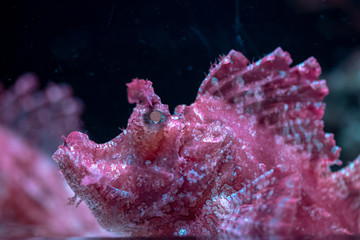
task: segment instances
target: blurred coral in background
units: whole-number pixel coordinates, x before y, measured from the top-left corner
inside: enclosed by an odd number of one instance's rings
[[[38,90],[39,81],[34,73],[28,73],[19,77],[15,84],[8,89],[0,85],[0,211],[0,237],[63,236],[89,236],[101,234],[103,230],[99,226],[89,210],[83,203],[76,208],[72,206],[68,206],[69,198],[74,195],[66,185],[56,166],[50,161],[50,156],[55,146],[61,142],[61,134],[80,128],[80,117],[83,108],[81,102],[73,97],[71,88],[67,85],[59,85],[51,83],[42,91]]]
[[[356,157],[358,155],[360,142],[360,99],[359,95],[360,87],[360,49],[353,52],[348,58],[343,61],[336,67],[324,75],[324,78],[327,79],[328,84],[331,94],[326,98],[327,106],[327,110],[325,113],[324,119],[329,127],[336,130],[336,134],[338,138],[337,143],[342,149],[341,158],[346,164]]]

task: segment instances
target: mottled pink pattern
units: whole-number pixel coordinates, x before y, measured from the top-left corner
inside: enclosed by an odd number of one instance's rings
[[[81,103],[72,96],[71,88],[66,85],[49,84],[43,91],[38,91],[38,80],[35,74],[29,73],[21,76],[11,88],[7,90],[0,86],[0,224],[0,238],[9,237],[31,237],[40,236],[45,237],[88,236],[104,234],[86,205],[82,204],[77,208],[68,205],[69,200],[74,194],[66,185],[56,166],[51,160],[49,152],[57,144],[62,132],[67,132],[80,128]]]
[[[256,63],[251,63],[239,52],[233,50],[212,67],[208,75],[201,85],[195,102],[189,106],[181,105],[176,108],[174,115],[170,114],[167,105],[162,104],[159,97],[155,94],[150,81],[135,79],[128,85],[128,101],[136,105],[125,130],[114,139],[104,144],[97,144],[89,140],[87,135],[77,132],[71,133],[53,156],[73,191],[87,204],[103,227],[110,231],[123,232],[136,236],[180,236],[191,235],[214,236],[218,235],[234,237],[245,236],[285,236],[302,235],[327,236],[333,234],[360,234],[360,158],[342,170],[333,174],[328,166],[338,160],[340,148],[336,146],[332,134],[324,134],[322,118],[325,106],[322,100],[328,93],[325,80],[318,80],[322,69],[313,57],[296,66],[289,68],[292,61],[289,54],[279,48]],[[153,112],[162,113],[160,122],[152,116]]]

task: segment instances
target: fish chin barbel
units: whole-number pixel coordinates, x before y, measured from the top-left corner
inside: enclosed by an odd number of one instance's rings
[[[318,80],[322,69],[313,57],[294,67],[289,66],[292,62],[289,54],[278,47],[276,50],[255,63],[251,63],[239,52],[233,50],[211,67],[210,72],[201,85],[195,102],[189,106],[179,105],[172,116],[169,112],[168,106],[161,103],[160,98],[155,94],[150,81],[135,79],[128,85],[128,101],[136,104],[126,129],[118,136],[105,144],[97,144],[89,140],[87,135],[79,132],[71,133],[53,156],[71,188],[89,207],[101,225],[107,230],[121,232],[134,236],[210,236],[218,235],[243,236],[286,236],[296,234],[310,234],[316,236],[325,236],[329,234],[360,234],[360,158],[339,172],[332,173],[328,167],[339,159],[340,148],[336,146],[332,134],[324,133],[322,117],[325,109],[323,98],[329,93],[325,80]]]

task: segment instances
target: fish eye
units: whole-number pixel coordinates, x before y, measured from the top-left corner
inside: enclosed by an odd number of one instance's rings
[[[154,123],[158,123],[162,120],[163,116],[161,112],[157,111],[152,111],[149,116],[150,120]]]
[[[165,116],[164,113],[158,110],[151,110],[149,113],[144,116],[145,123],[146,122],[152,124],[158,124],[164,121],[165,120]]]

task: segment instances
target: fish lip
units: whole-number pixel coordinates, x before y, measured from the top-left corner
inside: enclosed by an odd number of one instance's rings
[[[69,177],[71,179],[77,179],[78,184],[84,186],[95,184],[103,185],[107,184],[112,186],[111,182],[117,181],[120,178],[127,178],[135,172],[151,175],[153,179],[154,178],[167,178],[172,182],[176,177],[176,171],[168,171],[168,169],[156,166],[145,166],[129,164],[123,163],[121,167],[123,171],[117,172],[110,168],[111,162],[104,163],[105,168],[109,169],[106,171],[102,171],[96,172],[100,168],[96,167],[92,169],[92,164],[84,162],[87,159],[80,159],[78,151],[72,149],[71,142],[66,146],[60,146],[53,156],[53,160],[59,165],[60,169],[65,177]]]

